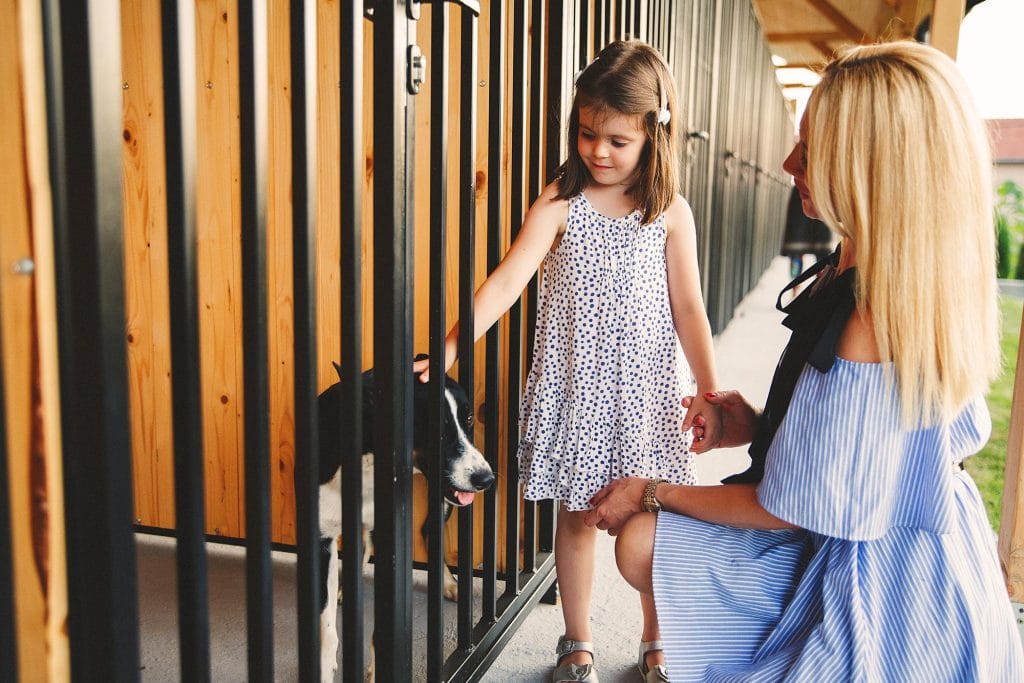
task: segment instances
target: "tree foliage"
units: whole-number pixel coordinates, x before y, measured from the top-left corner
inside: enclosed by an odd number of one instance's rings
[[[997,274],[999,278],[1007,278],[1024,279],[1024,188],[1012,180],[1005,180],[996,190],[996,210],[995,225],[997,240]]]

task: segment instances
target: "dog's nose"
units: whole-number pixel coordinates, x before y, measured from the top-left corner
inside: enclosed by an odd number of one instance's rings
[[[484,470],[477,470],[471,475],[470,480],[473,487],[478,490],[483,490],[488,488],[495,482],[495,474],[489,469]]]

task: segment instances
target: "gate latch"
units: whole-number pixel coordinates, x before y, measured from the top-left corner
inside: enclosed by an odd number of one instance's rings
[[[425,80],[427,64],[426,56],[422,52],[418,45],[412,44],[407,47],[407,86],[409,93],[414,95],[419,93],[420,87]]]

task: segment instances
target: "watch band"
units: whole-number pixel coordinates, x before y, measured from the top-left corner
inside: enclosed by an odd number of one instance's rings
[[[642,501],[642,507],[644,511],[651,512],[657,512],[661,510],[662,506],[655,496],[657,485],[661,483],[668,483],[668,480],[663,478],[653,478],[648,480],[644,490]]]

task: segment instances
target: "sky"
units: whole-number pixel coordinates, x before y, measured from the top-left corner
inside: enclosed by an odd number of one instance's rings
[[[964,74],[983,118],[1024,118],[1024,16],[1024,0],[985,0],[970,11],[962,23],[957,54],[957,63]]]

